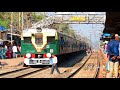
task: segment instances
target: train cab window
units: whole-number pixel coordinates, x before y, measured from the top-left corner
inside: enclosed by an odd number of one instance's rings
[[[48,36],[47,39],[47,43],[54,43],[55,39],[55,36]]]
[[[36,34],[35,37],[35,43],[38,44],[42,44],[43,42],[43,35],[41,34]]]
[[[31,37],[24,37],[24,43],[31,43]]]

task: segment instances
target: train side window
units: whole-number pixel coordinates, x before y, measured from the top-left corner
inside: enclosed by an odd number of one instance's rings
[[[24,43],[31,43],[31,37],[24,37]]]
[[[47,36],[47,43],[54,43],[55,39],[55,36]]]

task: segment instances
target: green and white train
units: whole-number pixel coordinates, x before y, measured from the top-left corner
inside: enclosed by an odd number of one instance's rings
[[[51,53],[57,55],[57,56],[59,55],[66,54],[79,51],[81,50],[85,50],[86,49],[88,45],[84,42],[77,40],[76,39],[69,36],[56,31],[55,29],[43,28],[44,29],[38,28],[36,29],[29,29],[23,30],[23,32],[21,36],[21,53],[24,57],[24,63],[25,67],[27,65],[50,65],[50,60],[46,56],[47,53]]]

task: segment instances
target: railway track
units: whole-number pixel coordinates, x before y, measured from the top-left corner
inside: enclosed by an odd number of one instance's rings
[[[99,65],[100,67],[98,56],[98,52],[96,57],[97,59],[97,66],[94,65],[93,62],[88,64],[87,63],[92,57],[93,52],[92,54],[91,52],[91,56],[90,54],[89,58],[87,58],[85,62],[79,65],[81,66],[69,75],[68,74],[67,78],[72,78],[82,70],[85,65],[88,69],[88,67],[91,68],[89,67],[95,68],[93,67],[97,68],[95,70],[95,75],[94,73],[93,78],[96,78],[98,74],[99,70]],[[85,71],[85,70],[84,69],[84,71]]]
[[[40,68],[24,68],[12,71],[3,73],[0,74],[0,78],[22,78],[29,75],[33,74],[46,69],[49,67],[47,66],[48,67]]]
[[[98,53],[97,54],[97,68],[95,74],[93,78],[97,78],[99,73],[100,67],[100,61]]]
[[[103,55],[102,51],[99,55],[100,63],[101,69],[100,67],[98,78],[106,78],[107,73],[106,68],[106,64],[107,62],[104,57],[104,53]]]

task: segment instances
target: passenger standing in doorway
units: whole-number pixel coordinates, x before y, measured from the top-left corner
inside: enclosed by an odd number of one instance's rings
[[[54,55],[49,54],[51,53],[47,53],[47,57],[51,57],[49,58],[52,59],[52,66],[51,73],[49,74],[53,74],[54,70],[54,67],[59,74],[60,74],[60,72],[57,66],[57,61],[58,63],[57,57]]]
[[[63,50],[63,46],[65,43],[64,39],[62,38],[64,37],[61,37],[60,44],[62,50]]]

